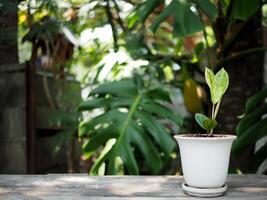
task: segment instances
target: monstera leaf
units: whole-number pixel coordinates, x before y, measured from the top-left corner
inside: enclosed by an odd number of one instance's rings
[[[125,174],[130,174],[135,175],[139,174],[140,158],[144,159],[149,173],[156,174],[160,171],[166,159],[174,149],[176,144],[170,134],[170,132],[158,119],[168,119],[179,126],[184,122],[181,116],[174,114],[170,109],[162,104],[170,101],[168,90],[161,85],[154,83],[144,88],[144,84],[140,80],[136,81],[132,79],[118,81],[105,83],[93,90],[90,95],[88,101],[82,102],[79,108],[80,111],[90,111],[99,108],[104,109],[103,113],[87,121],[81,123],[79,129],[79,137],[86,139],[83,147],[83,151],[88,154],[97,151],[101,152],[95,162],[90,172],[92,174],[97,174],[100,168],[105,168],[105,174],[119,174],[119,169],[123,168]],[[123,166],[118,168],[118,163]]]
[[[267,120],[266,116],[267,112],[267,104],[265,100],[267,97],[267,89],[264,89],[256,94],[249,98],[246,104],[246,112],[243,117],[238,124],[236,130],[238,137],[236,141],[234,142],[232,150],[233,154],[237,154],[249,145],[253,144],[263,137],[267,136]],[[267,158],[267,143],[258,149],[255,153],[250,162],[248,168],[249,172],[256,172],[258,168]]]

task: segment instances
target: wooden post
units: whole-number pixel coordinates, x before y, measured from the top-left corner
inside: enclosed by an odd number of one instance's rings
[[[35,85],[36,87],[35,78],[35,64],[37,56],[37,49],[36,45],[33,45],[32,53],[30,62],[27,63],[26,68],[26,77],[27,101],[26,105],[27,111],[27,159],[27,172],[30,174],[34,174],[36,171],[36,129],[35,122],[36,116],[35,118],[36,108],[36,104],[35,100],[36,92]]]

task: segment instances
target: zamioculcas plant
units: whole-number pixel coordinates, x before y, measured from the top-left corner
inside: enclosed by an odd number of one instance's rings
[[[223,68],[215,74],[211,70],[207,68],[205,70],[205,78],[210,90],[210,92],[212,107],[211,117],[208,117],[203,114],[197,113],[195,116],[196,122],[204,129],[208,131],[208,135],[192,134],[176,135],[175,138],[179,145],[183,171],[185,182],[182,186],[182,189],[187,193],[194,196],[210,197],[219,196],[223,194],[227,190],[227,186],[225,184],[228,169],[231,147],[233,142],[236,137],[235,135],[217,134],[212,134],[217,124],[216,117],[217,116],[222,98],[229,84],[229,78],[227,73]],[[208,137],[212,135],[212,137]]]
[[[197,122],[203,129],[207,130],[207,133],[211,134],[213,133],[213,129],[217,126],[216,116],[217,116],[222,98],[228,87],[229,83],[229,77],[227,73],[223,67],[219,72],[217,72],[214,76],[214,74],[210,69],[206,68],[205,69],[205,78],[210,90],[210,93],[212,104],[211,118],[210,118],[203,114],[197,113],[195,114],[195,118]]]

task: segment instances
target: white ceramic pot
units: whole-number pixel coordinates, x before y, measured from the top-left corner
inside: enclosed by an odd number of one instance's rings
[[[227,177],[229,162],[230,153],[232,144],[236,137],[237,136],[231,135],[220,135],[220,137],[189,137],[185,135],[177,135],[174,136],[177,141],[179,145],[183,174],[185,181],[190,187],[207,188],[217,188],[222,187],[225,183]]]

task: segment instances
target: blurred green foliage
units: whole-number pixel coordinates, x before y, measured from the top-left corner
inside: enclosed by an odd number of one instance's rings
[[[171,144],[169,123],[161,123],[163,118],[173,121],[169,114],[162,117],[162,113],[169,113],[169,109],[165,104],[178,104],[179,109],[177,113],[173,108],[173,115],[178,115],[183,118],[184,124],[180,129],[195,130],[194,125],[191,121],[191,113],[200,112],[207,112],[207,88],[204,84],[204,67],[207,66],[215,72],[232,60],[245,55],[249,52],[233,52],[229,55],[227,49],[234,43],[237,36],[244,26],[240,26],[257,13],[265,2],[258,0],[223,0],[219,1],[205,0],[108,0],[27,0],[21,2],[19,6],[19,42],[26,33],[30,25],[40,21],[43,17],[48,15],[58,21],[61,26],[68,27],[79,40],[79,45],[75,49],[72,60],[66,64],[69,72],[76,76],[83,88],[83,97],[89,99],[80,104],[80,110],[87,110],[83,121],[80,125],[80,136],[84,143],[84,154],[95,161],[90,173],[95,174],[111,174],[166,173],[160,171],[166,164],[175,148],[171,145],[166,149],[162,148]],[[153,91],[154,96],[142,95],[149,93],[153,87],[159,87],[166,88],[170,91],[179,88],[179,95],[175,94],[176,98],[162,99],[160,91]],[[161,111],[156,108],[146,112],[142,104],[145,101],[156,104],[166,110],[160,114],[151,112]],[[30,45],[26,43],[20,44],[21,62],[28,56],[25,52],[29,51]],[[151,119],[157,124],[149,129],[144,117]],[[169,139],[163,140],[153,136],[151,130],[155,134],[159,132]],[[219,31],[219,19],[224,19],[225,31]],[[43,34],[48,27],[39,28]],[[139,83],[133,74],[139,74]],[[129,136],[140,134],[138,139]],[[146,160],[145,167],[139,164]],[[131,83],[131,88],[127,88],[127,83]],[[250,52],[260,51],[262,49],[257,49]],[[163,96],[171,96],[172,92]],[[135,122],[129,125],[129,120]],[[186,111],[182,109],[186,106]]]
[[[267,120],[266,116],[267,112],[267,106],[266,102],[267,92],[267,88],[253,95],[248,101],[247,100],[245,113],[242,117],[236,129],[238,139],[234,142],[232,151],[236,155],[241,151],[248,146],[256,143],[263,139],[261,143],[259,143],[254,154],[249,163],[248,170],[247,172],[252,173],[256,173],[257,171],[267,158],[267,144],[264,138],[266,138],[267,134]],[[267,170],[264,169],[260,171]]]

